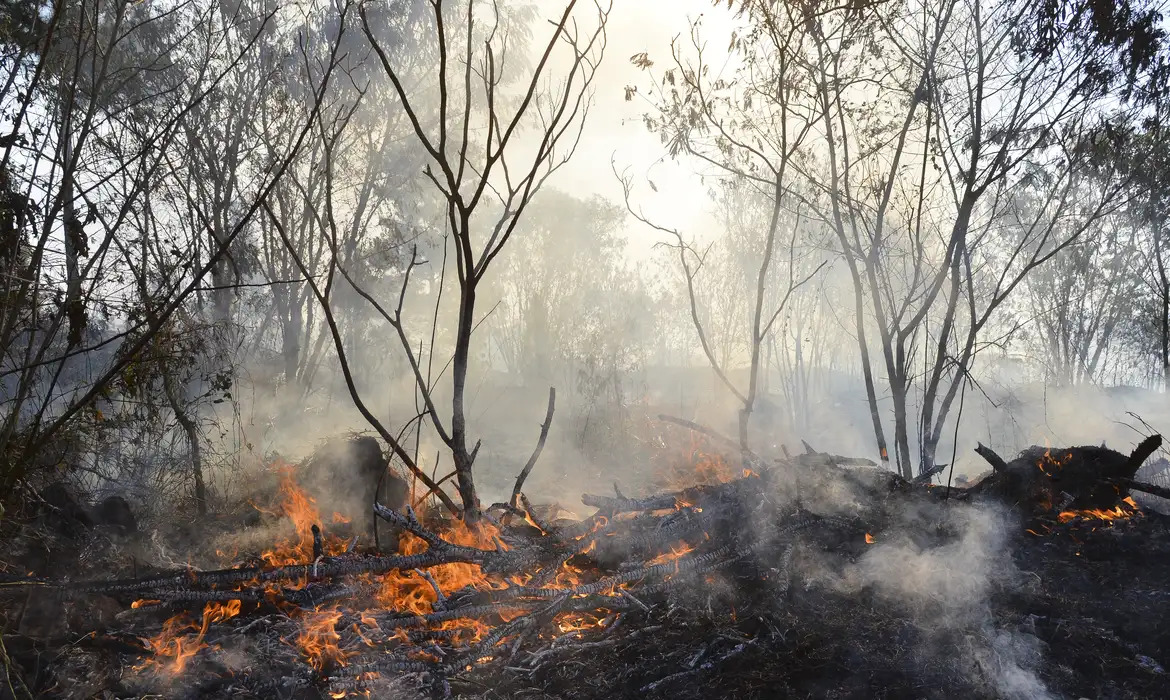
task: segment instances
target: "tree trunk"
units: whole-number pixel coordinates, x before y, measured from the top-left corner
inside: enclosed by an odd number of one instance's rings
[[[452,363],[453,383],[451,437],[451,449],[456,471],[457,485],[462,502],[464,521],[475,522],[479,519],[479,504],[472,473],[474,453],[468,451],[465,406],[465,393],[471,337],[474,324],[474,314],[476,294],[476,282],[469,269],[465,278],[460,281],[461,295],[455,346]]]
[[[176,419],[186,436],[189,444],[193,473],[195,502],[198,515],[206,515],[207,509],[207,496],[202,467],[201,448],[197,425],[187,412],[182,402],[170,373],[164,370],[163,376],[165,392]]]
[[[1163,239],[1166,229],[1159,226],[1154,238],[1155,250],[1155,259],[1159,275],[1159,282],[1161,301],[1160,338],[1160,349],[1162,368],[1163,391],[1170,394],[1170,276],[1166,259]]]
[[[299,295],[289,293],[289,300],[288,318],[282,331],[282,358],[284,367],[283,371],[286,386],[292,386],[298,383],[297,375],[300,364],[301,347],[300,338],[303,321]]]
[[[62,192],[63,212],[64,246],[66,269],[66,283],[65,306],[68,329],[68,347],[75,347],[81,344],[86,319],[81,294],[81,286],[79,258],[83,254],[85,246],[84,226],[75,211],[73,174],[74,170],[69,118],[65,115],[61,121],[62,154],[63,164]]]
[[[907,403],[906,399],[907,391],[907,381],[900,371],[898,376],[890,378],[889,382],[894,406],[894,423],[896,452],[896,457],[899,469],[903,478],[909,480],[913,478],[913,467],[911,461],[909,446],[909,427]]]

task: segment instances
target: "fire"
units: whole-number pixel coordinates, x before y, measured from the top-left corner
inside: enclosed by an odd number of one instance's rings
[[[203,642],[203,635],[200,626],[191,621],[186,613],[181,613],[170,618],[163,624],[163,628],[159,635],[146,641],[148,647],[153,653],[155,658],[148,660],[147,665],[156,664],[163,670],[176,675],[183,672],[189,659],[206,646]],[[190,631],[200,632],[196,635],[188,635]],[[171,659],[169,664],[160,659]]]
[[[188,660],[208,645],[203,641],[210,624],[234,617],[240,613],[242,605],[241,600],[235,599],[226,603],[210,602],[204,608],[201,625],[195,624],[185,612],[171,617],[163,624],[163,628],[159,635],[146,641],[148,647],[153,653],[155,658],[148,660],[146,665],[156,664],[163,670],[175,675],[182,673],[186,667]],[[170,659],[170,663],[162,662],[160,658]]]
[[[584,630],[604,627],[602,619],[596,615],[588,613],[579,613],[571,612],[560,614],[554,621],[554,623],[562,634],[577,632]]]
[[[424,614],[432,611],[437,595],[430,583],[423,577],[413,572],[392,571],[382,577],[381,588],[377,596],[378,602],[384,606],[417,614]],[[492,582],[483,574],[479,565],[464,563],[453,563],[433,567],[428,570],[444,596],[467,587],[482,589],[490,588]],[[471,527],[462,521],[457,521],[439,536],[447,541],[456,544],[484,549],[494,549],[499,533],[495,527],[486,523]],[[400,539],[399,553],[405,555],[417,554],[426,550],[427,546],[424,541],[412,535],[406,534]]]
[[[1042,456],[1037,462],[1037,467],[1046,475],[1051,477],[1055,472],[1060,470],[1071,460],[1073,456],[1071,452],[1058,457],[1053,456],[1050,449],[1046,449],[1045,453]]]
[[[665,487],[679,489],[694,485],[726,483],[736,479],[757,476],[752,470],[732,467],[720,454],[707,451],[705,439],[692,433],[688,450],[681,458],[672,460],[659,470],[658,481]]]
[[[1142,514],[1135,501],[1130,497],[1126,497],[1121,504],[1111,509],[1088,509],[1062,512],[1057,516],[1060,523],[1066,523],[1076,519],[1110,521],[1130,518]]]
[[[359,640],[374,647],[378,625],[374,612],[385,610],[422,615],[434,612],[439,599],[466,588],[485,590],[528,584],[532,575],[507,578],[486,575],[478,564],[454,563],[427,568],[425,576],[415,571],[392,571],[377,577],[368,576],[363,580],[377,585],[374,609],[356,612],[359,620],[352,624]],[[192,657],[209,646],[204,640],[210,624],[232,618],[241,612],[241,600],[207,603],[199,622],[184,612],[165,621],[161,634],[146,642],[155,656],[146,664],[158,666],[176,675],[184,671]],[[281,479],[279,504],[267,513],[287,517],[293,526],[291,536],[260,555],[270,567],[311,561],[314,553],[313,527],[322,521],[315,501],[296,484],[291,466],[278,466]],[[317,672],[344,665],[355,651],[340,648],[342,637],[337,627],[345,613],[338,607],[306,611],[290,608],[286,611],[300,622],[299,632],[288,640]],[[497,528],[484,522],[471,527],[462,521],[430,523],[426,526],[450,543],[487,550],[507,549]],[[446,640],[457,645],[471,645],[491,633],[491,627],[477,619],[456,619],[429,626],[428,630],[447,632]],[[565,590],[582,584],[584,571],[566,562],[559,567],[554,580],[544,586]],[[597,616],[567,612],[556,620],[563,632],[602,626]],[[424,552],[429,546],[421,539],[406,532],[399,539],[399,554],[408,555]],[[346,542],[340,538],[326,536],[322,542],[324,553],[331,556],[343,552]],[[499,617],[506,621],[527,612],[523,609],[499,611]],[[404,643],[412,643],[405,629],[389,635]],[[691,549],[678,549],[662,557],[663,561],[676,559]],[[134,607],[156,604],[155,600],[144,599],[134,602]],[[344,517],[334,512],[333,522],[344,521]],[[605,521],[600,519],[597,527],[604,527]]]
[[[558,570],[554,580],[550,587],[553,588],[574,588],[581,585],[583,582],[582,576],[583,570],[571,564],[566,561],[562,565]]]
[[[270,566],[278,566],[299,563],[312,558],[313,550],[313,540],[312,527],[322,522],[315,499],[310,496],[296,483],[292,465],[278,465],[277,470],[281,477],[280,490],[281,501],[279,513],[287,518],[292,522],[297,538],[296,542],[286,542],[260,554],[261,558]],[[323,541],[325,555],[335,555],[343,552],[346,544],[340,537],[328,536]],[[333,522],[346,522],[341,514],[333,513]],[[259,511],[263,509],[253,504]]]
[[[875,540],[875,537],[871,534],[867,532],[866,534],[865,532],[865,540],[867,544],[874,544]]]
[[[677,547],[672,547],[670,552],[662,554],[649,561],[647,565],[656,565],[671,562],[675,562],[677,572],[677,562],[681,557],[694,550],[694,546],[685,543]]]
[[[296,639],[296,644],[313,668],[319,672],[323,671],[327,666],[344,665],[346,659],[350,654],[339,648],[340,636],[335,627],[342,616],[342,611],[334,609],[325,611],[316,611],[304,614],[302,618],[301,630]]]

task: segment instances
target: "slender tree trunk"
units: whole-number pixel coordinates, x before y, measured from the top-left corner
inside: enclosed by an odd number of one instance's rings
[[[469,269],[467,274],[461,282],[461,295],[456,338],[452,364],[453,385],[451,436],[451,448],[456,470],[457,487],[461,498],[465,522],[476,522],[479,516],[479,504],[472,473],[474,454],[468,450],[465,405],[465,393],[471,337],[474,324],[474,314],[476,295],[476,282]]]
[[[79,259],[85,244],[83,224],[76,214],[74,199],[74,169],[72,147],[72,136],[69,132],[71,120],[65,115],[61,121],[60,135],[63,145],[62,152],[63,168],[62,187],[64,246],[66,269],[66,286],[65,303],[68,326],[68,347],[80,346],[86,320],[81,295],[81,284]]]
[[[288,322],[284,324],[282,332],[282,358],[284,366],[283,370],[286,387],[290,387],[298,384],[298,370],[300,366],[301,354],[301,346],[300,339],[303,322],[301,306],[299,302],[299,294],[289,294],[290,300],[288,312]]]
[[[1164,392],[1170,393],[1170,274],[1165,256],[1164,240],[1166,229],[1160,225],[1154,236],[1155,252],[1155,259],[1159,275],[1159,285],[1161,294],[1160,347],[1162,370],[1162,379]]]
[[[942,370],[945,364],[949,338],[953,326],[960,288],[958,249],[951,264],[951,286],[947,306],[942,325],[939,330],[936,352],[928,381],[924,389],[920,426],[923,443],[923,452],[920,458],[922,472],[930,471],[934,466],[938,439],[933,430],[935,406],[942,378]]]
[[[909,383],[904,366],[904,352],[900,342],[896,350],[898,355],[896,359],[895,374],[889,380],[894,408],[895,445],[897,452],[897,462],[903,477],[910,480],[913,476],[913,469],[909,446],[909,421],[907,401]]]
[[[164,370],[163,376],[165,393],[177,421],[184,432],[188,441],[192,465],[196,508],[199,515],[205,515],[207,511],[207,496],[203,470],[200,440],[197,425],[185,408],[170,372]]]

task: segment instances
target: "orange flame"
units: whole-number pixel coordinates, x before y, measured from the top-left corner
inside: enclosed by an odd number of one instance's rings
[[[671,562],[675,562],[677,572],[677,560],[695,549],[695,546],[684,543],[680,546],[671,548],[671,551],[660,555],[652,559],[647,564],[651,566]]]
[[[1135,501],[1130,497],[1126,497],[1121,504],[1111,509],[1091,509],[1068,511],[1061,512],[1057,517],[1060,523],[1066,523],[1076,519],[1110,521],[1129,518],[1142,514]]]
[[[319,672],[331,665],[344,665],[346,658],[352,654],[342,651],[338,645],[340,636],[336,629],[336,624],[342,616],[342,611],[334,609],[325,611],[316,611],[304,614],[300,631],[295,642],[312,667]]]
[[[377,607],[421,615],[433,612],[440,596],[447,596],[467,587],[479,590],[505,588],[511,585],[527,585],[532,575],[504,577],[487,575],[476,564],[453,563],[428,568],[429,579],[412,571],[392,571],[378,577],[367,576],[363,579],[378,586]],[[240,614],[241,600],[206,604],[200,624],[183,613],[164,622],[162,633],[147,642],[156,657],[149,662],[178,675],[195,655],[208,646],[204,641],[209,625]],[[287,517],[292,522],[292,536],[260,555],[268,565],[275,566],[305,562],[313,557],[313,525],[322,522],[315,501],[296,484],[292,467],[278,466],[281,478],[279,505],[268,513]],[[291,642],[317,672],[344,664],[356,651],[342,649],[338,624],[344,613],[338,608],[310,611],[288,610],[300,623],[300,630]],[[485,523],[471,527],[460,520],[426,525],[451,544],[484,549],[506,548],[496,527]],[[448,631],[447,642],[457,645],[469,645],[484,638],[492,630],[487,624],[475,619],[456,619],[429,626],[432,631]],[[556,620],[563,632],[604,625],[596,616],[568,612]],[[379,627],[375,616],[359,611],[359,621],[352,626],[357,638],[369,646],[377,646],[373,639],[387,635],[368,635]],[[583,571],[565,562],[547,588],[570,588],[583,583]],[[428,548],[424,540],[405,533],[399,539],[399,554],[419,554]],[[322,542],[325,553],[332,556],[344,550],[345,540],[327,535]],[[500,611],[499,616],[506,621],[524,613],[522,609]],[[675,559],[691,550],[687,547],[662,556],[663,561]],[[409,643],[406,630],[398,630],[391,636]],[[145,598],[134,603],[135,608],[158,602]],[[599,518],[597,528],[604,527],[607,521]],[[335,522],[344,518],[334,514]]]
[[[865,532],[865,540],[867,544],[873,544],[875,541],[875,537],[871,534],[867,532],[866,534]]]
[[[554,623],[558,629],[562,634],[577,632],[584,630],[603,627],[602,618],[592,613],[584,613],[570,612],[560,614],[554,619]]]
[[[696,485],[711,485],[728,482],[740,478],[757,476],[751,469],[734,468],[718,453],[711,452],[706,449],[706,439],[691,433],[689,446],[684,455],[670,461],[659,469],[657,481],[665,488],[679,489]]]
[[[1058,457],[1053,456],[1048,448],[1037,462],[1037,466],[1046,476],[1053,476],[1054,473],[1062,469],[1072,458],[1072,453],[1070,452]],[[1049,467],[1047,470],[1046,465]]]
[[[313,549],[312,525],[321,523],[321,517],[314,498],[308,495],[295,481],[293,467],[289,465],[281,465],[276,468],[281,477],[280,490],[281,499],[280,514],[285,516],[292,522],[297,538],[296,543],[286,542],[260,554],[266,564],[273,566],[289,565],[306,561],[312,557]],[[323,541],[325,555],[335,555],[344,552],[346,542],[337,536],[326,536]],[[335,522],[342,516],[336,512],[333,517]]]
[[[210,624],[234,617],[240,613],[242,605],[241,600],[235,599],[226,603],[208,602],[204,608],[201,625],[196,625],[185,612],[173,616],[166,621],[160,634],[146,641],[148,647],[153,653],[155,658],[148,660],[145,665],[157,665],[163,670],[175,675],[182,673],[186,667],[188,660],[208,645],[203,641]],[[159,657],[171,659],[170,663],[160,662]],[[196,634],[186,634],[192,630]]]

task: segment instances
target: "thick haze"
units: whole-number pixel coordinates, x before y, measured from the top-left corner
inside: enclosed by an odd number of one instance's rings
[[[1030,445],[1101,443],[1126,449],[1147,432],[1170,430],[1165,384],[1166,210],[1160,99],[1145,81],[1154,64],[1086,25],[1026,37],[1012,32],[1050,20],[1029,4],[1004,0],[984,14],[964,3],[893,3],[802,18],[787,4],[755,3],[746,17],[704,0],[614,3],[601,36],[594,4],[578,2],[570,24],[583,53],[558,40],[529,101],[525,91],[563,4],[514,2],[473,4],[471,95],[465,94],[466,5],[446,4],[444,45],[427,4],[397,0],[348,9],[324,1],[285,6],[249,0],[236,3],[195,2],[171,16],[150,3],[127,3],[116,42],[107,24],[75,25],[43,53],[29,47],[39,34],[6,36],[16,62],[4,120],[21,134],[4,145],[5,188],[39,214],[9,217],[18,254],[1,252],[11,288],[0,333],[7,349],[0,377],[10,463],[80,463],[93,487],[132,491],[149,503],[155,490],[207,503],[247,490],[240,473],[280,456],[297,459],[338,431],[375,431],[392,449],[397,467],[437,477],[473,463],[481,502],[502,498],[533,449],[552,386],[558,393],[548,444],[526,487],[535,498],[569,500],[603,482],[650,483],[654,455],[693,438],[656,420],[660,413],[702,423],[767,456],[808,443],[821,450],[871,458],[906,475],[954,461],[956,475],[983,471],[970,451],[979,440],[1009,454]],[[116,69],[66,76],[61,65],[96,65],[95,50]]]

